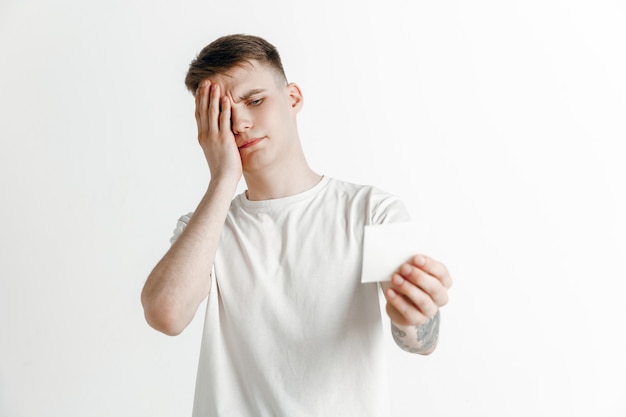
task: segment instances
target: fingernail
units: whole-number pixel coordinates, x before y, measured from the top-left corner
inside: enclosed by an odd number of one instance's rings
[[[407,275],[411,273],[411,266],[406,264],[402,265],[400,272],[402,275]]]
[[[415,255],[414,261],[416,264],[421,266],[425,264],[426,262],[426,261],[425,257],[421,255],[417,255],[416,257]]]

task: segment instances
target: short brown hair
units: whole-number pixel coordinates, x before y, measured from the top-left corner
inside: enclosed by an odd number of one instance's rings
[[[225,73],[234,67],[240,66],[254,60],[270,65],[286,82],[286,78],[279,53],[275,47],[264,39],[256,36],[240,34],[233,34],[218,38],[202,49],[198,55],[191,63],[185,79],[186,88],[194,95],[201,81],[212,76]]]

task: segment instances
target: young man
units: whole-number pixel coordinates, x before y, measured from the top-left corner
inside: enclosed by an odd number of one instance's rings
[[[378,284],[360,283],[364,225],[409,221],[407,211],[397,198],[372,187],[346,183],[317,174],[307,164],[299,139],[296,117],[303,104],[302,92],[296,84],[287,82],[277,50],[262,38],[240,34],[221,37],[205,47],[191,64],[186,79],[187,88],[195,95],[198,138],[208,163],[211,176],[206,193],[193,213],[180,218],[170,248],[148,277],[141,298],[148,324],[168,335],[177,335],[190,323],[200,303],[208,296],[194,404],[194,416],[385,416],[388,412]],[[444,265],[424,255],[418,255],[402,266],[383,287],[395,342],[407,351],[428,355],[436,346],[439,322],[439,307],[445,304],[451,279]],[[247,184],[247,192],[233,196],[242,174]]]

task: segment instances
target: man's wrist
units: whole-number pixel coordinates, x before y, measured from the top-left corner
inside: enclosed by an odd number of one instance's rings
[[[397,345],[407,352],[423,354],[430,354],[435,348],[438,341],[440,318],[440,313],[439,311],[425,323],[418,326],[405,326],[396,324],[392,320],[391,325],[392,336]]]

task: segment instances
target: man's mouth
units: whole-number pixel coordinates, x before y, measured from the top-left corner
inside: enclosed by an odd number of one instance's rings
[[[253,146],[265,138],[263,137],[259,137],[261,138],[256,138],[250,139],[241,144],[238,148],[240,150],[248,148]]]

